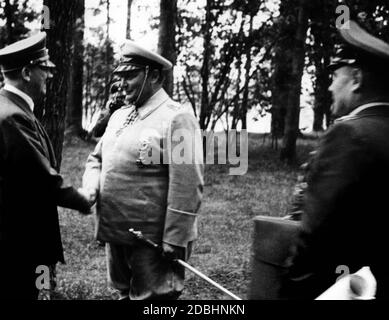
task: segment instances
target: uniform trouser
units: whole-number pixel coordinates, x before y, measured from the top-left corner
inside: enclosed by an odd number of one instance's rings
[[[178,299],[184,287],[184,268],[161,257],[160,253],[153,249],[142,245],[119,245],[110,243],[106,243],[107,268],[108,276],[108,284],[118,291],[121,299],[128,298],[132,300],[137,300],[154,299],[152,300]],[[186,248],[182,248],[182,253],[179,258],[184,260],[186,255]]]

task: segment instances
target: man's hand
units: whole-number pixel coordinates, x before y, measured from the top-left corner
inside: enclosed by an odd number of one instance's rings
[[[78,192],[85,197],[90,204],[90,206],[93,206],[95,203],[97,199],[97,195],[98,193],[96,189],[84,188],[80,188],[79,187]]]
[[[162,246],[164,254],[164,255],[170,259],[176,259],[180,257],[180,253],[182,253],[182,247],[176,246],[163,242]]]

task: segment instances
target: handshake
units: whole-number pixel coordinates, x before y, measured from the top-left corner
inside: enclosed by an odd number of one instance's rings
[[[77,191],[88,201],[90,209],[95,203],[96,203],[98,194],[98,190],[89,188],[79,188]],[[91,214],[92,212],[89,208],[89,211],[87,212],[80,212],[83,214]]]

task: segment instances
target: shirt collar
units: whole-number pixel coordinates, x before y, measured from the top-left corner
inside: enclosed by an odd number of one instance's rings
[[[364,104],[358,107],[353,110],[348,114],[345,116],[341,117],[335,121],[337,122],[341,121],[346,120],[353,117],[357,115],[364,110],[365,110],[372,107],[383,106],[387,106],[389,109],[389,102],[374,102],[370,103]]]
[[[163,88],[161,88],[140,107],[138,109],[139,116],[141,120],[142,120],[152,113],[154,111],[165,102],[170,98]]]
[[[29,96],[25,93],[19,89],[14,86],[10,84],[5,84],[4,87],[4,89],[17,95],[25,101],[28,105],[32,112],[33,112],[34,108],[34,103],[30,96]]]

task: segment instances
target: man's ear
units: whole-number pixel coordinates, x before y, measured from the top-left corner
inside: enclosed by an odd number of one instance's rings
[[[31,69],[28,67],[23,67],[23,69],[21,71],[21,75],[23,80],[27,82],[30,82],[31,80]]]
[[[150,79],[153,84],[157,84],[158,83],[161,76],[160,71],[156,69],[152,70],[150,75]]]
[[[352,72],[352,80],[353,78],[352,89],[355,93],[356,92],[360,90],[364,84],[364,78],[362,70],[359,68],[353,68],[351,72]]]

